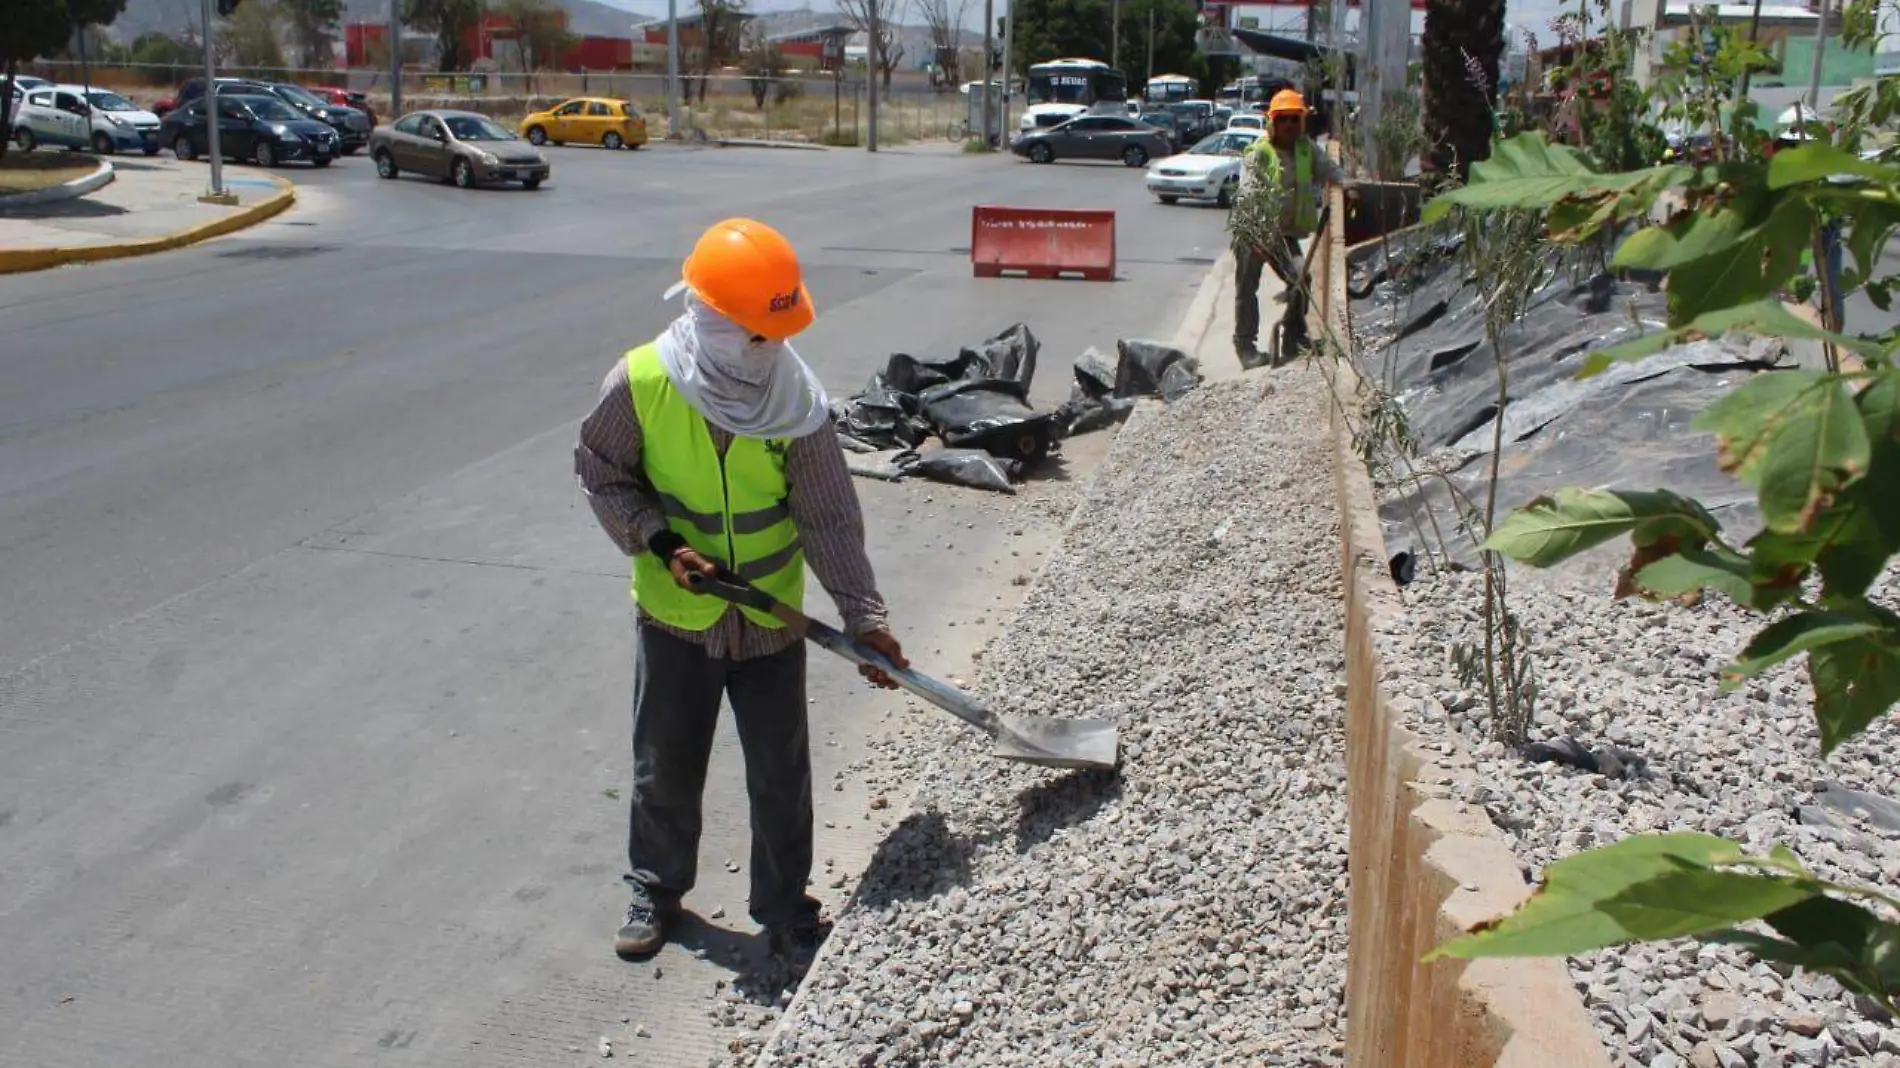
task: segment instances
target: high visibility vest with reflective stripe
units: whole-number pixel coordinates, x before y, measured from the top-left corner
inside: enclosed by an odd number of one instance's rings
[[[705,420],[673,386],[661,363],[656,346],[649,344],[626,354],[632,402],[642,430],[644,471],[662,506],[668,526],[700,554],[727,567],[788,606],[802,608],[804,588],[804,560],[798,534],[789,512],[785,459],[791,439],[761,439],[735,435],[722,459]],[[679,589],[664,562],[648,551],[634,557],[632,591],[637,604],[656,620],[679,629],[702,632],[714,625],[731,605],[722,600]],[[747,618],[770,629],[783,626],[771,616],[742,607]]]

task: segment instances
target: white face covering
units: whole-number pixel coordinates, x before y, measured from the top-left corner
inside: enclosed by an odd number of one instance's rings
[[[689,292],[685,295],[686,310],[656,342],[662,365],[676,389],[708,421],[736,435],[758,438],[799,438],[818,430],[829,417],[829,401],[821,383],[788,342],[756,342],[747,330],[724,317]]]

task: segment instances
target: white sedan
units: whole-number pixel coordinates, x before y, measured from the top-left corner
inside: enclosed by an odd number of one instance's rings
[[[1243,153],[1259,139],[1261,132],[1242,129],[1230,129],[1204,139],[1186,152],[1156,161],[1147,170],[1146,183],[1148,190],[1164,204],[1173,204],[1183,199],[1214,200],[1222,207],[1230,207],[1239,182]]]

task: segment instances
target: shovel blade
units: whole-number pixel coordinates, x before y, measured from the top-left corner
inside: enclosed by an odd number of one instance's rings
[[[1098,720],[1070,720],[1036,717],[1000,716],[1001,729],[996,736],[992,754],[1000,758],[1055,768],[1087,768],[1114,769],[1118,763],[1118,737],[1113,724]]]

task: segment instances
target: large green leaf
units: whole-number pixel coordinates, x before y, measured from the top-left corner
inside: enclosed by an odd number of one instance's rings
[[[1762,917],[1783,939],[1744,931],[1726,931],[1710,935],[1707,940],[1742,946],[1761,958],[1831,975],[1847,987],[1868,996],[1891,999],[1900,994],[1900,927],[1885,921],[1856,903],[1818,894],[1802,902]]]
[[[1824,372],[1811,370],[1782,370],[1757,374],[1709,406],[1692,421],[1696,430],[1713,433],[1718,437],[1718,461],[1723,469],[1751,484],[1774,432],[1813,400],[1813,396],[1836,381]]]
[[[1646,208],[1657,192],[1688,180],[1695,173],[1688,167],[1669,166],[1605,174],[1594,172],[1576,149],[1549,142],[1541,133],[1528,132],[1495,143],[1490,158],[1472,166],[1468,184],[1439,195],[1426,205],[1421,219],[1428,224],[1444,217],[1454,205],[1482,212],[1503,209],[1546,209],[1566,200],[1596,201],[1606,196],[1614,198],[1620,212],[1633,213]]]
[[[1584,378],[1596,375],[1615,363],[1630,362],[1658,352],[1679,341],[1705,337],[1721,337],[1732,331],[1767,337],[1796,338],[1832,342],[1843,349],[1871,358],[1879,356],[1882,350],[1877,344],[1832,333],[1797,315],[1779,300],[1764,299],[1704,314],[1685,325],[1647,335],[1633,341],[1592,353],[1586,360],[1577,377]]]
[[[1796,272],[1802,252],[1809,247],[1815,220],[1813,208],[1799,195],[1783,195],[1761,219],[1735,235],[1735,241],[1720,241],[1724,227],[1718,223],[1707,223],[1711,252],[1691,261],[1678,262],[1670,271],[1667,288],[1670,322],[1679,326],[1704,313],[1768,297],[1786,285]]]
[[[1819,511],[1831,504],[1842,487],[1868,470],[1871,448],[1861,416],[1840,380],[1832,380],[1808,394],[1811,401],[1792,408],[1769,435],[1766,449],[1755,472],[1760,506],[1769,528],[1779,530],[1806,530],[1812,526]]]
[[[1776,189],[1827,179],[1838,175],[1860,177],[1889,185],[1900,182],[1900,168],[1862,160],[1857,156],[1824,142],[1813,142],[1801,147],[1779,151],[1772,158],[1768,166],[1767,181],[1769,188]]]
[[[1720,531],[1719,522],[1696,501],[1666,490],[1646,491],[1585,490],[1572,488],[1536,499],[1509,514],[1487,538],[1484,547],[1531,566],[1547,567],[1626,533],[1634,535],[1639,546],[1654,544],[1666,537],[1675,538],[1681,547],[1701,546]]]
[[[1824,756],[1858,733],[1900,701],[1900,633],[1885,627],[1867,636],[1821,646],[1810,651],[1809,674],[1815,697],[1815,712]]]
[[[1840,613],[1824,612],[1801,612],[1776,621],[1756,634],[1744,649],[1736,662],[1724,670],[1722,689],[1733,689],[1742,681],[1797,655],[1830,645],[1861,639],[1882,630],[1877,623]]]
[[[1855,403],[1860,412],[1870,441],[1900,440],[1900,371],[1885,369],[1878,373],[1874,380],[1856,396]]]
[[[1739,605],[1751,605],[1755,598],[1755,589],[1751,582],[1751,560],[1731,550],[1712,547],[1685,551],[1662,558],[1641,568],[1634,577],[1635,588],[1654,598],[1678,597],[1706,589],[1718,590]]]
[[[1515,914],[1438,947],[1425,958],[1572,955],[1637,939],[1667,937],[1719,929],[1788,907],[1815,892],[1790,879],[1713,869],[1746,859],[1736,844],[1699,833],[1636,835],[1617,843],[1558,861],[1547,868],[1543,885]]]

